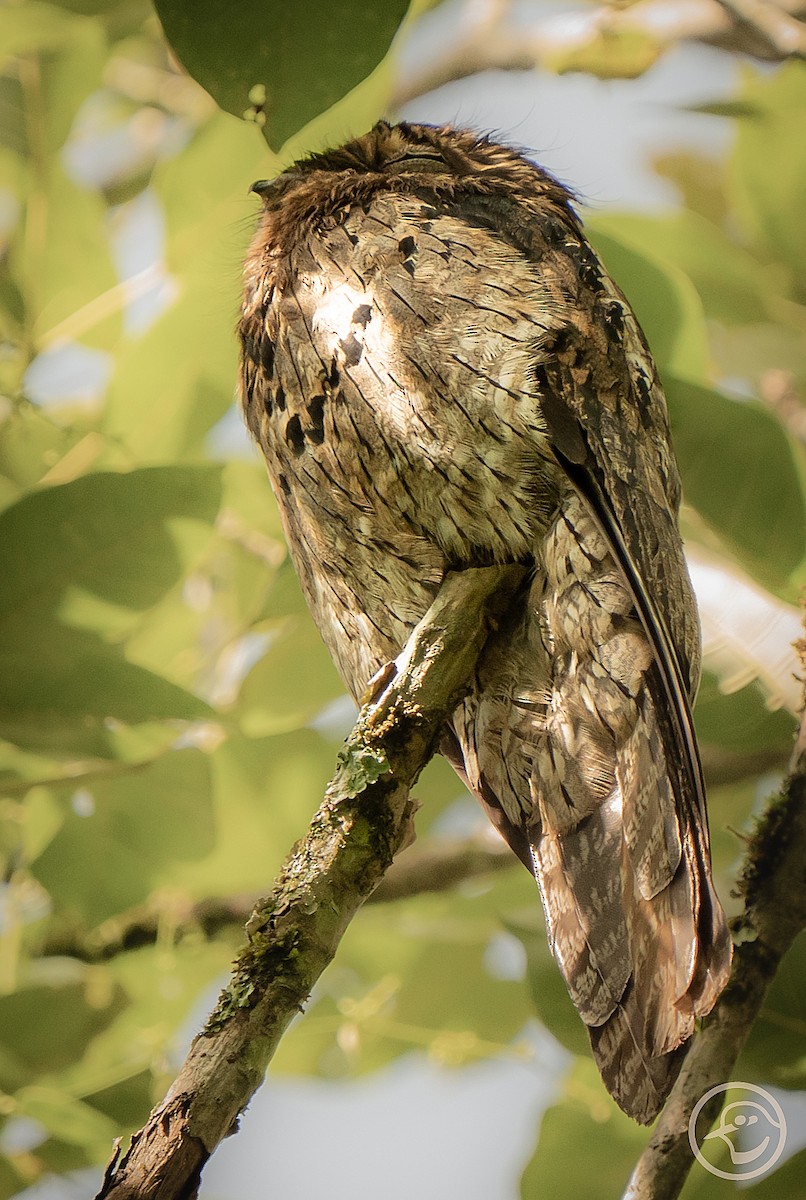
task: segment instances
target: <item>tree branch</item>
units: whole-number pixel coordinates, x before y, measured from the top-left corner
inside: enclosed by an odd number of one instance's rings
[[[175,945],[186,936],[200,933],[209,940],[226,930],[242,929],[260,899],[260,893],[248,892],[214,895],[195,900],[188,896],[160,890],[140,904],[130,907],[89,930],[73,924],[66,926],[55,923],[46,931],[34,949],[35,957],[70,957],[85,963],[102,963],[124,953],[155,944],[168,925]],[[408,849],[394,862],[366,903],[383,903],[428,892],[446,891],[465,881],[517,866],[518,859],[490,825],[469,837],[427,839]],[[748,752],[701,743],[700,752],[707,787],[715,787],[787,767],[778,748]]]
[[[526,23],[509,20],[512,6],[507,0],[490,0],[482,6],[476,1],[466,6],[457,36],[448,52],[419,71],[400,79],[388,105],[391,113],[415,99],[449,83],[488,70],[546,70],[557,73],[575,70],[631,76],[647,70],[661,53],[683,41],[698,41],[774,63],[803,54],[806,49],[806,27],[797,19],[805,14],[802,0],[637,0],[632,4],[607,3],[574,13],[571,21],[566,13],[554,13]]]
[[[188,1200],[196,1194],[204,1165],[222,1139],[236,1129],[238,1117],[262,1081],[269,1061],[286,1027],[305,1003],[317,978],[333,957],[346,926],[380,881],[410,831],[413,809],[408,790],[436,749],[445,721],[466,689],[485,639],[490,618],[504,611],[524,574],[520,568],[490,567],[448,575],[435,601],[394,664],[397,673],[378,698],[366,703],[339,755],[337,771],[305,838],[292,850],[269,897],[258,904],[247,926],[249,938],[237,957],[231,977],[203,1031],[195,1039],[176,1081],[118,1164],[116,1151],[96,1200]]]
[[[87,963],[105,962],[122,953],[155,943],[167,920],[173,932],[174,943],[188,935],[201,932],[208,939],[227,929],[243,928],[261,897],[257,892],[205,897],[198,901],[157,892],[148,902],[130,908],[89,931],[77,929],[56,929],[49,932],[37,951],[38,957],[68,956]],[[366,903],[382,903],[425,893],[447,891],[464,881],[520,865],[512,851],[491,826],[470,837],[428,840],[406,850],[392,865]]]
[[[780,795],[773,798],[759,821],[747,853],[739,887],[744,899],[744,911],[733,924],[735,951],[730,982],[693,1042],[678,1080],[633,1173],[623,1200],[676,1200],[694,1161],[688,1137],[689,1120],[696,1103],[709,1089],[731,1078],[733,1069],[783,957],[797,935],[806,927],[806,716],[804,712],[789,772]],[[714,1119],[720,1106],[719,1097],[715,1097]],[[799,648],[806,668],[803,642]]]

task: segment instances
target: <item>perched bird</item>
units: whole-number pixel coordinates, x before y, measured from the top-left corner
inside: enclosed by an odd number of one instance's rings
[[[588,1033],[604,1082],[622,1108],[643,1123],[657,1115],[679,1069],[683,1046],[726,982],[732,952],[725,920],[711,881],[704,790],[690,710],[699,675],[699,626],[677,524],[680,490],[662,386],[636,318],[585,238],[567,190],[519,153],[465,130],[383,122],[354,142],[298,163],[274,180],[253,185],[264,205],[245,265],[240,389],[246,420],[265,457],[292,555],[312,615],[350,693],[359,698],[373,675],[398,654],[449,571],[495,563],[526,564],[526,583],[482,653],[469,694],[451,717],[441,749],[538,882],[553,951]]]

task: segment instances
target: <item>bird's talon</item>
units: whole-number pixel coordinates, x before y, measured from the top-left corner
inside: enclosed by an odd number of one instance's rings
[[[359,700],[359,706],[363,708],[377,701],[396,674],[396,665],[394,661],[388,661],[370,678]]]

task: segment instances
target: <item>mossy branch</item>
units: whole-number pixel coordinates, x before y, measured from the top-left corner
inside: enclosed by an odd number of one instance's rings
[[[236,1129],[238,1117],[262,1081],[273,1052],[291,1019],[302,1009],[317,979],[331,960],[350,921],[375,888],[410,834],[413,808],[409,790],[438,745],[445,721],[467,688],[492,619],[505,611],[523,575],[521,568],[489,567],[448,575],[436,599],[397,660],[391,681],[363,708],[340,754],[337,771],[305,838],[291,851],[270,895],[257,905],[247,925],[248,940],[237,956],[230,979],[204,1029],[195,1039],[176,1081],[119,1161],[113,1157],[96,1200],[185,1200],[196,1195],[203,1167],[221,1140]]]

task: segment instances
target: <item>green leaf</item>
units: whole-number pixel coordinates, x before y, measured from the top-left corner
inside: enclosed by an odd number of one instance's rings
[[[236,710],[241,728],[249,736],[257,737],[290,731],[304,726],[331,700],[343,694],[344,688],[308,614],[304,613],[298,617],[290,617],[271,633],[272,641],[268,650],[247,675],[240,689]],[[374,775],[368,770],[367,781],[377,778],[381,770]],[[305,666],[304,672],[299,669],[303,662]]]
[[[215,828],[211,795],[209,758],[195,749],[168,753],[150,766],[114,777],[82,782],[82,788],[93,809],[86,816],[70,810],[62,827],[34,864],[34,872],[60,910],[78,914],[92,927],[125,908],[143,901],[160,884],[175,880],[178,864],[203,859],[215,849]],[[66,802],[74,787],[54,789]]]
[[[685,498],[717,533],[727,549],[759,580],[775,591],[786,591],[787,580],[806,554],[806,508],[799,471],[789,441],[774,415],[757,403],[732,400],[711,389],[675,378],[666,379],[674,446],[682,473]]]
[[[27,201],[40,216],[34,237],[24,223],[18,227],[9,249],[11,275],[26,299],[28,311],[34,323],[31,336],[40,349],[62,337],[71,337],[71,320],[77,312],[117,285],[118,280],[108,247],[105,203],[97,192],[74,183],[61,168],[58,158],[52,158],[45,183],[32,177]],[[80,326],[81,337],[90,345],[102,349],[109,349],[119,333],[119,308],[111,306],[89,327]]]
[[[106,40],[101,22],[77,17],[70,22],[69,34],[62,42],[57,55],[44,57],[42,61],[42,107],[45,125],[45,136],[48,147],[52,152],[58,151],[66,141],[78,111],[86,98],[102,86],[102,77],[107,55]],[[52,20],[54,13],[52,9],[47,19]]]
[[[803,1019],[803,980],[806,969],[806,933],[802,933],[788,951],[767,994],[760,1015],[753,1027],[734,1074],[735,1078],[756,1080],[790,1089],[806,1089],[806,1024]]]
[[[590,239],[602,257],[608,270],[624,292],[638,318],[663,378],[672,375],[694,380],[704,379],[708,368],[709,354],[702,303],[692,283],[680,269],[634,241],[630,236],[631,218],[599,217],[589,222]]]
[[[706,218],[687,209],[658,218],[632,213],[629,218],[629,235],[632,243],[648,252],[662,257],[684,271],[695,285],[708,316],[735,322],[752,323],[768,320],[773,312],[776,319],[780,313],[775,301],[784,291],[785,281],[776,267],[761,264],[745,249],[737,244],[721,229]]]
[[[81,430],[65,428],[56,424],[39,408],[24,400],[13,401],[0,398],[0,477],[9,485],[2,508],[31,488],[83,439],[89,437],[97,443],[97,435],[83,435]]]
[[[155,674],[122,660],[117,650],[97,647],[90,638],[64,634],[58,644],[45,642],[40,648],[42,659],[32,664],[29,649],[16,654],[0,652],[0,662],[9,675],[0,685],[0,735],[21,747],[67,757],[131,757],[119,743],[127,725],[164,721],[192,721],[213,715],[210,707],[196,696]]]
[[[110,1023],[126,1004],[122,989],[114,985],[96,991],[94,1006],[87,1004],[86,983],[91,970],[76,966],[77,981],[27,986],[0,998],[0,1088],[9,1093],[33,1082],[39,1073],[55,1073],[80,1060],[85,1053],[88,1042]]]
[[[103,415],[103,432],[112,442],[119,440],[139,463],[169,463],[189,457],[199,458],[204,437],[232,404],[237,371],[236,348],[232,317],[237,302],[233,279],[219,282],[205,270],[183,280],[181,297],[141,336],[127,340],[118,355]]]
[[[622,1195],[635,1162],[648,1138],[648,1134],[621,1112],[606,1092],[590,1059],[579,1058],[565,1084],[565,1097],[544,1113],[535,1155],[525,1169],[521,1183],[521,1200],[539,1200],[547,1196],[583,1196],[588,1200],[615,1200]]]
[[[192,719],[209,714],[209,708],[190,693],[125,660],[117,644],[144,611],[188,570],[208,541],[220,499],[220,472],[214,467],[145,469],[127,474],[97,474],[26,496],[0,515],[0,548],[5,566],[0,582],[0,709],[6,739],[26,745],[101,754],[109,752],[108,718],[129,722],[168,718]]]
[[[368,5],[361,0],[308,0],[293,5],[276,0],[242,0],[237,6],[223,7],[218,0],[198,0],[191,8],[181,0],[154,0],[168,41],[189,73],[201,83],[227,112],[249,119],[265,115],[264,133],[274,150],[316,116],[324,112],[368,76],[384,56],[408,9],[408,0],[391,0],[381,5]]]
[[[278,737],[251,740],[234,733],[209,757],[216,837],[215,849],[204,859],[183,861],[175,867],[174,880],[194,895],[198,895],[268,889],[292,843],[302,835],[319,804],[335,766],[335,750],[312,731],[305,730]]]
[[[536,905],[534,912],[527,917],[510,918],[507,922],[508,930],[522,942],[527,956],[527,973],[534,1009],[543,1024],[564,1047],[576,1055],[590,1055],[590,1046],[584,1025],[574,1007],[556,961],[550,949],[541,912]]]
[[[582,45],[561,46],[548,54],[545,66],[559,74],[573,72],[582,72],[604,79],[630,79],[638,77],[650,69],[660,56],[662,48],[657,38],[648,30],[632,28],[611,29],[604,21],[595,33]]]
[[[734,202],[744,227],[758,247],[789,270],[793,293],[806,300],[803,278],[806,271],[806,233],[803,220],[803,198],[806,193],[806,140],[802,137],[804,113],[806,109],[806,64],[794,60],[784,64],[772,74],[746,74],[745,99],[759,111],[739,121],[736,149],[731,161],[731,179]]]
[[[0,69],[5,69],[8,60],[16,56],[58,49],[74,27],[74,19],[62,9],[52,5],[29,0],[23,5],[8,5],[0,9],[0,45],[2,52],[0,59]]]
[[[100,1158],[108,1153],[119,1131],[114,1122],[87,1103],[55,1088],[34,1085],[22,1089],[15,1094],[14,1101],[17,1114],[35,1120],[45,1128],[51,1137],[84,1148],[90,1158]]]
[[[751,755],[757,752],[779,749],[783,758],[790,752],[796,723],[792,714],[782,709],[772,712],[766,707],[764,695],[760,687],[754,683],[730,694],[720,692],[716,677],[705,671],[698,693],[694,713],[698,738],[702,744],[713,744],[726,749]]]
[[[521,979],[502,978],[488,969],[487,954],[493,939],[503,934],[501,912],[529,900],[539,906],[535,886],[522,869],[476,882],[459,892],[416,896],[391,904],[364,907],[351,924],[339,948],[338,960],[317,987],[316,1003],[281,1043],[273,1065],[276,1071],[331,1076],[369,1072],[414,1049],[424,1049],[436,1060],[455,1064],[520,1051],[515,1041],[531,1017],[528,991]]]
[[[216,111],[179,155],[157,164],[152,179],[154,192],[162,207],[166,224],[166,266],[175,276],[202,270],[208,274],[207,286],[198,295],[201,311],[211,307],[213,287],[237,288],[239,281],[238,265],[245,251],[250,225],[256,223],[260,207],[256,197],[249,193],[250,184],[261,174],[272,173],[279,169],[279,162],[251,129],[225,113]],[[223,323],[231,332],[234,312],[230,309],[230,317]]]
[[[146,468],[128,473],[98,473],[58,487],[31,493],[0,515],[0,542],[5,570],[0,578],[0,638],[7,639],[6,631],[16,620],[25,620],[33,605],[54,616],[59,611],[70,588],[115,607],[138,611],[155,602],[199,553],[199,523],[206,529],[216,516],[220,495],[220,471],[213,466],[196,467]],[[83,619],[80,609],[67,619],[68,625],[81,626]]]

